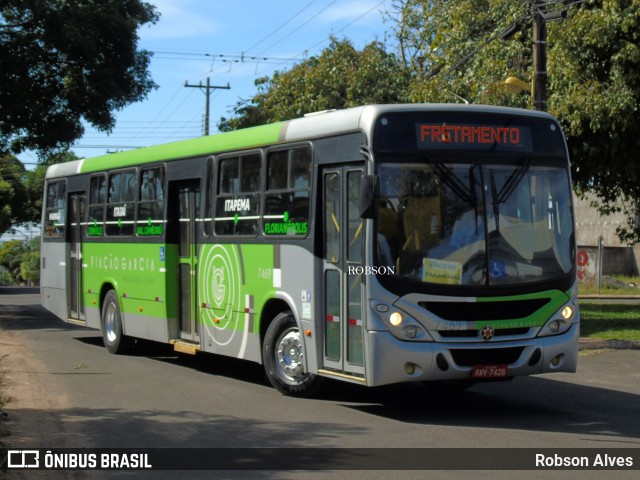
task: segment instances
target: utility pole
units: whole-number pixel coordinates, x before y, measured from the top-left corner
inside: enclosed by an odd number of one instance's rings
[[[533,60],[534,78],[532,92],[533,105],[535,110],[547,111],[547,73],[546,69],[547,45],[547,36],[545,12],[546,12],[546,0],[534,0],[534,8],[533,17],[534,21],[533,40]]]
[[[566,9],[562,9],[549,12],[547,8],[548,0],[533,0],[533,17],[534,21],[533,40],[533,61],[534,75],[532,85],[532,97],[535,110],[547,111],[547,72],[546,68],[547,60],[547,34],[546,23],[552,21],[557,21],[565,19],[567,14]]]
[[[205,108],[204,131],[204,136],[209,135],[209,128],[210,106],[209,108],[210,100],[210,94],[211,90],[220,89],[230,89],[229,83],[225,86],[214,86],[210,85],[210,79],[208,76],[206,80],[206,85],[202,85],[201,80],[198,85],[190,85],[186,80],[184,86],[188,88],[198,88],[205,93],[206,101]]]

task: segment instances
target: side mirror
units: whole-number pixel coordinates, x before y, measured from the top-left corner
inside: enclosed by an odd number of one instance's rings
[[[360,217],[364,219],[370,219],[374,218],[375,212],[376,182],[376,175],[363,175],[361,183],[360,200]]]

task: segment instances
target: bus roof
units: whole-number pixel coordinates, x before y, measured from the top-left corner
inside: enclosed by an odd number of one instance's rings
[[[545,113],[529,110],[480,105],[442,104],[396,104],[394,105],[371,105],[307,115],[301,118],[186,140],[164,144],[53,165],[47,171],[46,178],[56,178],[140,165],[215,154],[229,151],[249,149],[269,145],[342,134],[357,131],[362,131],[369,136],[376,117],[383,113],[405,111],[472,111],[493,114],[516,113],[527,116],[551,116]]]

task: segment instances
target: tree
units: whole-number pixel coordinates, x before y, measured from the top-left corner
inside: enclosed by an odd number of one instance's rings
[[[637,113],[640,109],[640,2],[636,0],[589,0],[585,2],[549,2],[543,7],[565,9],[568,17],[560,22],[548,23],[548,110],[560,120],[567,136],[572,162],[572,176],[578,192],[593,192],[599,198],[602,213],[615,212],[614,201],[622,199],[630,207],[628,213],[634,216],[636,203],[640,200],[640,163],[635,155],[640,148],[640,120]],[[455,101],[461,97],[472,103],[530,107],[528,96],[508,94],[501,83],[507,76],[516,76],[527,81],[532,78],[532,21],[534,2],[515,2],[508,0],[404,0],[395,2],[390,15],[405,65],[413,72],[409,95],[411,101]],[[629,241],[640,240],[640,228],[632,217],[629,226],[618,229],[621,239]],[[500,34],[514,21],[523,27],[509,40],[503,41]]]
[[[567,134],[574,164],[573,179],[578,191],[594,193],[599,199],[597,204],[603,214],[625,210],[629,218],[627,225],[617,228],[620,238],[631,243],[640,240],[640,227],[635,217],[640,196],[640,162],[636,154],[640,149],[640,45],[640,2],[636,0],[606,0],[589,2],[580,8],[572,8],[563,28],[555,28],[550,31],[550,44],[555,47],[549,59],[550,87],[553,93],[549,109],[560,118]]]
[[[11,155],[0,156],[0,236],[10,229],[13,224],[24,222],[28,220],[24,207],[27,203],[28,198],[28,194],[23,183],[26,175],[24,165],[15,157]]]
[[[525,28],[517,32],[513,41],[505,42],[501,40],[501,34],[511,23],[524,20],[530,12],[528,2],[514,2],[510,0],[401,0],[393,3],[392,8],[388,13],[404,64],[413,74],[408,96],[412,102],[434,102],[453,103],[465,100],[471,103],[493,104],[526,107],[527,98],[509,95],[501,82],[509,75],[524,77],[531,76],[531,35]]]
[[[9,272],[14,283],[19,283],[21,276],[21,265],[26,248],[24,242],[20,240],[9,240],[0,246],[0,266],[4,267]]]
[[[40,238],[36,237],[25,245],[25,248],[21,258],[20,269],[20,278],[28,284],[26,285],[38,285],[40,278]]]
[[[159,18],[153,6],[140,0],[24,0],[0,3],[0,155],[10,152],[18,153],[26,149],[33,149],[44,155],[67,147],[83,134],[82,118],[101,131],[109,131],[116,123],[112,112],[144,98],[155,85],[149,76],[148,67],[151,53],[137,50],[137,30],[140,26],[154,22]]]
[[[224,131],[299,117],[309,112],[331,109],[340,109],[370,103],[394,103],[405,101],[409,77],[406,70],[402,68],[395,55],[386,52],[382,44],[375,42],[358,51],[348,39],[340,40],[333,38],[329,46],[317,57],[313,57],[287,71],[275,73],[272,78],[261,78],[256,83],[258,92],[251,100],[240,100],[234,111],[235,116],[230,119],[222,119],[218,127]]]

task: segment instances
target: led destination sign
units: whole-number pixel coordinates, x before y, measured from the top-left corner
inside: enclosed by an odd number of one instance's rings
[[[416,125],[418,149],[445,149],[449,148],[503,151],[532,151],[531,131],[529,127],[515,126],[482,125],[462,124],[430,124],[422,123]]]

